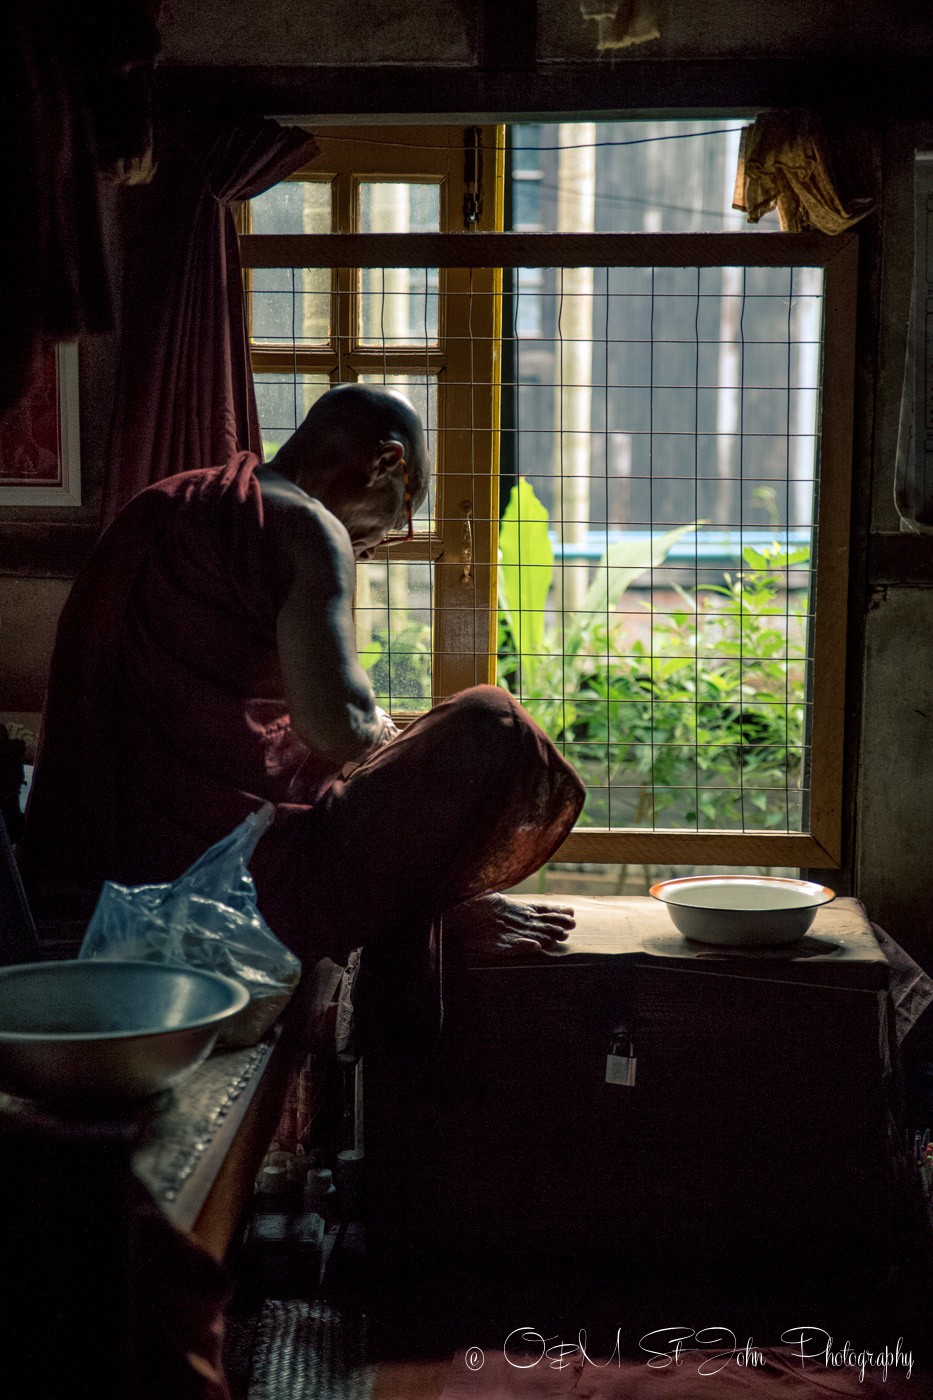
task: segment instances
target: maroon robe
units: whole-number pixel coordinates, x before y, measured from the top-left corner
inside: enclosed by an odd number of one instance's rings
[[[439,914],[469,897],[515,884],[551,857],[582,807],[582,784],[540,729],[502,689],[479,686],[437,706],[342,781],[328,759],[308,749],[290,728],[275,644],[275,602],[263,542],[263,504],[252,454],[242,453],[222,467],[177,474],[138,494],[106,532],[77,579],[60,620],[22,852],[26,882],[35,895],[61,881],[93,901],[104,877],[134,884],[173,879],[216,840],[266,800],[277,804],[277,819],[252,859],[261,910],[274,930],[305,962],[326,954],[340,961],[360,943],[384,947],[397,978],[423,961],[426,931]]]

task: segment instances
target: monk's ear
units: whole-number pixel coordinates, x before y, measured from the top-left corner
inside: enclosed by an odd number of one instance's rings
[[[404,457],[405,451],[404,445],[396,439],[390,438],[379,443],[378,451],[372,459],[370,465],[370,483],[374,484],[387,474],[397,468]]]

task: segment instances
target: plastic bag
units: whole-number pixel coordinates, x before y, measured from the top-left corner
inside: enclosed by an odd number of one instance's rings
[[[133,959],[180,964],[218,972],[242,982],[251,994],[249,1004],[221,1030],[218,1044],[241,1047],[255,1044],[278,1018],[298,984],[302,966],[296,956],[278,940],[257,910],[255,885],[246,865],[258,842],[274,818],[274,806],[266,804],[206,852],[173,883],[130,887],[106,881],[77,956],[82,959]]]

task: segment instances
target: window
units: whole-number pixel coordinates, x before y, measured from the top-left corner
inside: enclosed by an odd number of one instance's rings
[[[567,860],[828,866],[839,859],[843,663],[851,419],[855,241],[737,229],[726,198],[737,124],[655,122],[566,129],[541,125],[512,132],[512,233],[501,233],[504,137],[496,128],[325,130],[314,166],[253,202],[242,254],[251,284],[251,337],[264,435],[272,451],[327,385],[349,379],[397,384],[414,399],[428,428],[436,475],[415,542],[360,568],[356,606],[360,651],[379,695],[402,719],[471,683],[495,679],[517,694],[584,776],[589,794],[583,817],[559,855]],[[463,212],[477,192],[477,139],[482,147],[482,214],[465,234]],[[621,176],[607,154],[616,146],[631,164]],[[665,154],[635,168],[633,152],[648,148]]]

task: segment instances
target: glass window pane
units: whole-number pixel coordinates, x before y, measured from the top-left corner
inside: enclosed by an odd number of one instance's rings
[[[359,189],[360,207],[360,231],[366,233],[411,232],[438,232],[440,228],[440,185],[436,183],[424,183],[389,181],[361,182]]]
[[[422,712],[430,707],[432,695],[432,642],[433,566],[425,563],[381,560],[358,565],[355,610],[358,649],[361,662],[370,677],[379,704],[391,713]]]
[[[512,196],[512,224],[514,229],[520,231],[533,231],[542,228],[542,186],[538,179],[516,178],[513,185]]]
[[[364,344],[436,343],[438,332],[438,270],[423,269],[366,269],[362,270],[361,337]],[[438,232],[440,228],[440,184],[393,181],[367,181],[360,184],[360,230],[367,233],[392,232]]]
[[[742,119],[732,118],[709,119],[625,121],[565,124],[520,124],[512,127],[512,227],[539,227],[545,231],[664,232],[776,231],[780,225],[775,212],[750,225],[744,212],[732,209]]]
[[[511,127],[512,147],[512,165],[513,175],[526,173],[539,174],[541,167],[541,157],[539,148],[542,143],[542,126],[536,122]]]
[[[252,228],[253,234],[324,234],[332,231],[332,183],[328,180],[285,180],[251,201]]]
[[[436,345],[438,340],[438,272],[436,268],[394,269],[361,269],[361,342],[366,346],[427,345]]]
[[[256,395],[265,461],[270,461],[280,447],[291,435],[304,418],[314,402],[331,387],[329,379],[325,374],[283,375],[256,373],[255,378]]]
[[[316,345],[329,342],[331,334],[331,272],[327,269],[297,269],[257,269],[252,272],[251,331],[253,344]],[[282,182],[251,201],[252,233],[263,235],[294,234],[326,234],[333,230],[333,194],[331,180],[301,180]]]
[[[331,334],[331,273],[329,269],[258,268],[252,274],[251,319],[251,340],[254,345],[310,346],[329,343]]]
[[[538,337],[543,334],[543,316],[542,291],[544,282],[543,269],[537,268],[517,268],[513,274],[513,298],[514,330],[515,336]]]
[[[426,447],[431,465],[431,474],[428,497],[414,515],[419,529],[430,529],[434,516],[434,479],[436,467],[438,384],[435,376],[387,373],[380,374],[370,373],[360,375],[360,382],[382,385],[397,390],[408,398],[420,415],[425,432]]]

